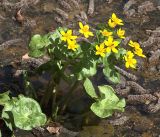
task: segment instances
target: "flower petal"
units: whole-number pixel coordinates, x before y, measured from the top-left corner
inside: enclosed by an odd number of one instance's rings
[[[111,48],[109,47],[107,47],[106,50],[106,52],[111,52]]]
[[[60,31],[61,35],[65,35],[65,33],[62,29],[62,31]]]
[[[116,48],[112,48],[112,50],[114,53],[118,53],[118,50]]]
[[[83,26],[82,22],[79,22],[79,26],[82,30]]]

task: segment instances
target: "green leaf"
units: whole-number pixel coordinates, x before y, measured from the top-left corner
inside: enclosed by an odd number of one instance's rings
[[[115,95],[115,91],[114,90],[111,86],[105,85],[103,86],[98,86],[99,92],[100,90],[101,98],[104,99],[111,99],[111,97],[113,101],[113,99],[117,101],[118,101],[118,97]]]
[[[107,79],[115,84],[120,83],[120,75],[119,74],[113,67],[105,66],[105,69],[104,67],[103,72]]]
[[[46,47],[51,44],[52,44],[50,40],[49,34],[47,34],[43,36],[42,39],[44,46],[45,47]],[[42,48],[43,48],[43,47],[42,46]]]
[[[111,116],[114,112],[116,110],[121,111],[123,112],[124,110],[125,104],[126,106],[125,99],[118,100],[120,99],[116,96],[114,91],[113,88],[107,85],[103,85],[105,86],[98,86],[99,90],[101,94],[101,96],[96,102],[91,105],[91,110],[98,116],[102,118],[105,118]]]
[[[0,105],[4,105],[3,106],[10,100],[9,93],[10,92],[5,92],[1,94],[0,95]]]
[[[61,28],[60,26],[59,28],[55,30],[51,35],[50,33],[50,38],[54,41],[59,38],[61,37],[60,31],[65,29]]]
[[[45,53],[45,51],[41,49],[42,50],[35,49],[37,50],[30,50],[29,52],[29,56],[32,57],[37,58],[43,56]]]
[[[29,44],[29,56],[34,57],[36,58],[44,55],[45,53],[45,47],[46,47],[51,44],[51,41],[49,39],[49,35],[48,34],[43,36],[42,36],[38,34],[34,35],[31,39],[31,40]]]
[[[91,81],[87,78],[86,77],[86,81],[85,79],[83,86],[84,84],[84,87],[89,96],[91,96],[93,98],[98,98],[98,97],[93,86]]]
[[[97,116],[101,118],[105,118],[111,116],[112,116],[113,111],[111,110],[106,110],[103,106],[102,108],[102,104],[99,100],[99,102],[96,102],[92,104],[90,108]]]
[[[22,96],[17,97],[19,98],[12,98],[12,100],[7,103],[4,107],[3,111],[2,112],[2,117],[7,125],[11,130],[15,127],[17,127],[24,130],[31,130],[32,128],[40,126],[45,124],[46,120],[46,116],[43,114],[39,105],[36,101],[30,98]]]
[[[123,48],[119,48],[118,52],[119,53],[115,54],[116,59],[119,60],[117,59],[122,59],[125,54],[126,54],[126,50]]]
[[[32,128],[40,126],[45,124],[46,120],[46,116],[42,113],[41,109],[38,103],[34,100],[33,99],[22,96],[19,96],[19,99],[13,107],[12,111],[14,119],[15,125],[17,127],[21,129],[27,130],[31,130]]]
[[[42,36],[38,34],[34,35],[31,39],[31,40],[29,44],[29,49],[32,50],[38,50],[43,48],[46,47],[51,44],[51,43],[49,39],[49,35],[47,33],[46,35]]]
[[[95,75],[97,71],[96,66],[96,62],[94,61],[92,62],[90,62],[89,66],[85,66],[85,65],[82,66],[82,70],[78,73],[78,80],[81,80],[88,77],[93,76]]]
[[[12,99],[8,101],[5,105],[2,111],[2,115],[1,116],[5,122],[6,126],[12,131],[15,126],[14,123],[13,115],[11,111],[13,109],[13,105],[15,104],[16,99]]]
[[[29,46],[30,49],[32,50],[36,50],[40,49],[44,47],[43,40],[42,36],[38,34],[34,35],[31,39]]]

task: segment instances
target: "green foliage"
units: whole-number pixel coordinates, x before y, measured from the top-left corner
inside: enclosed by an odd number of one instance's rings
[[[116,54],[115,55],[116,59],[118,60],[122,60],[127,51],[123,48],[120,48],[118,53]]]
[[[89,96],[91,96],[93,98],[98,98],[98,97],[93,86],[92,82],[87,78],[86,79],[84,82],[84,87]]]
[[[120,83],[120,77],[119,73],[115,70],[114,66],[111,62],[114,62],[112,61],[113,59],[114,58],[110,58],[113,56],[109,55],[107,56],[111,56],[109,59],[109,57],[105,57],[103,60],[103,66],[104,64],[103,72],[104,76],[110,81],[115,84]]]
[[[29,46],[29,54],[31,57],[35,57],[35,58],[43,56],[45,53],[45,49],[43,49],[51,44],[51,43],[49,39],[49,36],[47,35],[42,36],[38,34],[37,34],[35,35],[31,38],[31,40]]]
[[[98,87],[101,95],[100,96],[96,101],[96,102],[91,105],[91,109],[95,114],[101,118],[105,118],[111,116],[113,115],[111,114],[113,114],[115,110],[121,111],[123,112],[124,110],[125,104],[126,106],[125,99],[121,99],[121,100],[116,96],[114,91],[113,88],[107,85],[103,85],[105,86],[100,86]]]
[[[9,99],[8,92],[4,92],[6,93],[0,94],[0,96],[3,96],[2,100],[4,100],[2,105],[4,106],[1,117],[2,117],[6,124],[10,129],[11,130],[13,130],[13,128],[17,127],[24,130],[30,130],[35,127],[43,125],[46,123],[46,116],[43,114],[39,105],[38,102],[37,102],[33,99],[19,95],[18,97],[14,97],[11,99]]]
[[[113,68],[115,67],[107,66],[103,69],[103,72],[107,79],[115,84],[120,83],[120,76],[118,72]]]
[[[89,63],[85,65],[81,64],[79,64],[84,66],[81,66],[82,70],[78,73],[78,80],[82,80],[88,77],[94,76],[95,75],[97,71],[96,66],[96,62],[92,61],[94,62],[87,62]]]
[[[0,105],[5,105],[6,102],[10,100],[9,93],[10,92],[7,92],[0,94]]]
[[[74,36],[72,29],[62,28],[58,28],[52,33],[47,34],[42,36],[37,34],[33,36],[29,45],[29,55],[32,57],[40,57],[46,55],[50,57],[50,60],[46,63],[41,65],[37,70],[41,73],[45,71],[49,72],[52,76],[52,86],[58,85],[61,80],[63,80],[67,83],[71,85],[76,81],[84,81],[83,85],[88,95],[93,99],[96,101],[92,104],[91,109],[98,117],[104,118],[112,115],[115,110],[124,111],[125,101],[124,99],[120,100],[115,94],[114,90],[109,86],[99,86],[99,95],[95,90],[93,85],[89,78],[94,76],[97,72],[97,68],[102,68],[103,70],[104,77],[112,83],[116,84],[120,82],[120,77],[119,73],[115,70],[115,65],[124,61],[124,57],[126,54],[127,50],[122,47],[121,44],[124,37],[125,39],[125,30],[121,29],[114,30],[114,27],[109,27],[109,24],[99,24],[96,29],[94,36],[91,40],[89,39],[83,39],[79,41],[76,37],[80,38],[82,36]],[[80,23],[80,30],[82,30],[78,32],[83,32],[84,36],[87,38],[93,34],[89,29],[85,31],[81,28],[85,27]],[[51,87],[46,90],[50,96],[54,87]],[[73,90],[71,87],[71,94]],[[53,102],[56,103],[55,99]],[[62,98],[62,103],[64,100]],[[89,28],[89,26],[86,27]]]

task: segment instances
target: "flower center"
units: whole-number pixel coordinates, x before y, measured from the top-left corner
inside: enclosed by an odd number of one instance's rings
[[[88,32],[88,29],[85,25],[83,29],[84,32]]]

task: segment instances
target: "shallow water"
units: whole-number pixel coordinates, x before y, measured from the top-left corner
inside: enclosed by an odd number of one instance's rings
[[[24,16],[25,20],[22,24],[16,21],[15,16],[18,9],[11,9],[1,6],[0,9],[0,44],[9,40],[20,38],[22,42],[10,45],[2,50],[0,46],[0,62],[1,66],[3,66],[16,63],[21,61],[21,57],[27,52],[27,48],[29,40],[32,35],[37,33],[44,34],[55,29],[59,24],[55,22],[54,18],[56,14],[53,9],[60,6],[53,0],[41,0],[38,4],[30,6],[24,9],[22,7],[22,16]],[[129,118],[129,120],[121,126],[114,126],[106,120],[100,120],[94,117],[90,119],[86,116],[87,122],[82,121],[84,120],[75,120],[75,123],[73,125],[79,129],[79,125],[85,125],[80,133],[82,137],[108,137],[112,136],[119,137],[158,137],[160,134],[160,112],[153,114],[144,113],[142,109],[141,110],[141,105],[135,107],[131,106],[127,107],[126,111],[123,115]],[[155,10],[148,12],[143,16],[139,16],[138,12],[134,17],[127,18],[124,12],[123,7],[127,1],[123,0],[116,0],[109,4],[105,2],[96,0],[96,4],[95,15],[92,17],[88,17],[89,23],[92,27],[101,22],[106,22],[110,16],[113,11],[120,17],[124,20],[125,24],[124,28],[126,29],[127,35],[140,42],[146,41],[149,36],[146,32],[146,30],[154,30],[158,27],[160,27],[160,11],[157,7]],[[151,69],[153,65],[148,63],[147,59],[140,64],[138,72],[132,72],[140,78],[140,82],[142,86],[155,92],[155,91],[160,92],[160,70],[155,70]],[[88,3],[82,2],[79,9],[73,9],[69,14],[68,20],[64,21],[65,26],[77,27],[77,21],[72,18],[82,10],[87,11]],[[129,8],[137,9],[139,5],[147,0],[135,0],[138,2]],[[148,55],[150,51],[154,50],[154,46],[150,48],[144,48],[145,53]],[[149,0],[154,3],[155,8],[156,7],[160,6],[160,2],[157,0]],[[0,69],[1,74],[4,74],[3,68],[1,71]],[[3,78],[0,82],[5,83]],[[17,2],[16,0],[11,2]],[[28,19],[28,25],[26,22]],[[91,115],[88,117],[92,117]]]

